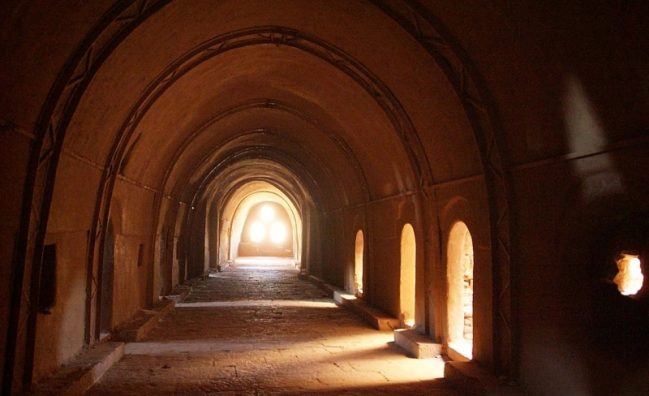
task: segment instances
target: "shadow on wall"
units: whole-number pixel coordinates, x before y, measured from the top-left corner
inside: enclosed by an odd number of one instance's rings
[[[571,151],[568,161],[572,175],[578,180],[573,202],[567,202],[562,234],[563,251],[559,273],[565,312],[560,314],[561,335],[557,345],[567,345],[562,354],[575,354],[567,360],[577,363],[572,369],[582,373],[569,380],[579,381],[580,376],[587,384],[575,384],[575,389],[582,389],[583,394],[605,395],[614,394],[649,394],[649,287],[646,282],[636,295],[623,295],[614,281],[619,272],[618,261],[624,253],[639,256],[642,272],[646,275],[649,244],[649,212],[645,196],[637,189],[638,181],[646,177],[637,164],[629,166],[628,156],[634,157],[634,146],[616,147],[610,143],[603,120],[601,120],[584,87],[577,78],[568,78],[566,85],[564,115],[566,131]]]

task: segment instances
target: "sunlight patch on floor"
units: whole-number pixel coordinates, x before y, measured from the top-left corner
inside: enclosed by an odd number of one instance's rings
[[[317,308],[337,308],[337,306],[332,300],[238,300],[234,301],[217,301],[203,302],[177,303],[175,308],[199,308],[220,307],[218,308],[229,307],[294,307]]]

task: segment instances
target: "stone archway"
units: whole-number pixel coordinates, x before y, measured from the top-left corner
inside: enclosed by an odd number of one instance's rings
[[[473,291],[474,253],[472,237],[465,223],[458,221],[453,226],[450,233],[447,250],[447,343],[450,357],[456,360],[471,360],[473,348]]]

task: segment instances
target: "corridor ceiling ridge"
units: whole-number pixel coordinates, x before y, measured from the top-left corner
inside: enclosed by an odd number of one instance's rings
[[[84,55],[76,57],[87,74],[76,72],[68,77],[71,79],[68,85],[73,88],[77,89],[81,86],[87,86],[88,82],[92,77],[101,64],[105,60],[105,56],[100,58],[94,59],[98,62],[93,62],[93,56],[96,56],[97,51],[94,46],[98,44],[96,41],[93,45],[93,51],[78,51]],[[275,30],[275,28],[263,28],[260,30],[256,28],[251,30],[251,34],[261,34],[263,37],[247,38],[256,41],[260,41],[270,43],[277,43],[281,44],[295,38],[289,34],[295,31],[289,30]],[[133,29],[135,29],[137,25],[145,20],[162,6],[164,2],[143,2],[138,4],[142,6],[136,10],[140,13],[136,18],[125,18],[121,16],[116,19],[124,23],[125,19],[135,26],[128,25]],[[126,129],[132,128],[133,124],[142,116],[141,111],[134,111],[123,126]],[[57,135],[57,132],[64,131],[64,128],[56,128],[55,119],[51,119],[47,128],[50,132],[47,136],[53,137]],[[221,48],[208,45],[213,44],[211,41],[201,46],[201,49],[212,55],[216,52],[224,50],[225,46]],[[163,86],[171,80],[177,77],[178,70],[170,72],[162,79]],[[118,42],[124,38],[125,31],[121,30],[116,38],[115,42],[113,42],[106,48],[111,49],[116,47]],[[112,150],[113,154],[113,160],[117,160],[120,156],[116,154],[120,151],[124,151],[126,144],[117,145],[116,148],[121,146],[122,150]],[[395,125],[400,125],[405,123],[409,128],[405,128],[410,131],[411,126],[408,121],[406,115],[406,120],[402,119],[394,121]],[[490,144],[488,151],[488,155],[491,156],[497,155],[497,150],[492,149],[493,144]],[[387,5],[380,2],[377,2],[381,9],[386,10],[390,8]],[[65,95],[61,95],[61,100],[69,106],[74,102],[71,101],[64,101]],[[49,118],[45,115],[47,112],[47,105],[44,110],[42,119]],[[220,38],[233,38],[232,34],[226,34]],[[424,33],[420,31],[417,37],[420,38],[425,38]],[[228,43],[227,45],[234,47],[243,44]],[[462,83],[466,86],[470,78],[465,78]],[[383,106],[388,107],[395,106],[395,103],[388,103]],[[130,14],[133,10],[129,9],[123,11],[126,14]],[[114,168],[110,166],[107,166],[108,172],[112,172]],[[413,149],[411,145],[406,144],[406,149]],[[374,88],[372,92],[380,92],[380,89]],[[501,174],[498,170],[494,169],[494,174]],[[339,61],[339,59],[330,59],[330,61],[335,62]],[[389,92],[385,94],[388,99],[391,95]],[[60,142],[62,139],[56,137],[56,142]],[[402,116],[401,111],[397,111],[397,114]],[[493,169],[493,165],[492,163],[488,169]],[[108,34],[105,29],[102,35]],[[440,56],[435,52],[438,61]],[[193,51],[188,55],[196,55]],[[379,100],[388,100],[385,98],[379,98]],[[418,146],[419,145],[414,145],[416,151]],[[123,139],[123,143],[129,139]],[[110,25],[110,22],[103,22]],[[221,44],[226,44],[222,40]],[[409,160],[413,160],[412,155]],[[78,98],[80,94],[76,93]],[[239,33],[234,36],[235,37],[241,33]],[[72,59],[69,63],[73,63]],[[400,108],[397,104],[396,108]],[[419,168],[418,164],[415,168]],[[416,16],[415,16],[415,18],[421,18]],[[54,98],[54,91],[52,96]],[[54,106],[55,108],[60,106]],[[65,118],[70,118],[69,116]],[[502,216],[497,217],[501,218]]]
[[[287,113],[299,118],[313,127],[314,131],[322,134],[334,144],[343,152],[347,161],[356,173],[355,181],[362,187],[365,200],[369,200],[369,193],[366,177],[362,169],[358,159],[354,154],[349,146],[335,133],[326,129],[306,114],[286,103],[280,101],[264,98],[254,99],[227,109],[215,115],[191,132],[187,137],[178,147],[174,153],[164,173],[159,190],[163,191],[167,191],[165,187],[181,156],[185,155],[189,146],[195,143],[201,135],[208,134],[213,125],[222,119],[248,109],[270,109]],[[266,128],[257,128],[260,133],[264,132],[278,134],[281,132],[275,132]],[[237,134],[226,141],[222,143],[224,146],[241,135]],[[205,165],[207,159],[207,155],[198,162]],[[243,133],[253,133],[254,129]],[[221,146],[220,142],[213,146]]]
[[[219,149],[193,158],[193,154],[187,154],[187,163],[180,169],[174,169],[173,181],[166,181],[166,190],[181,191],[197,184],[203,184],[202,180],[210,178],[216,172],[225,169],[226,164],[231,164],[234,160],[246,157],[251,158],[257,153],[261,156],[279,158],[286,157],[286,160],[279,162],[296,164],[293,172],[302,174],[309,179],[316,180],[321,184],[335,184],[347,191],[352,190],[357,190],[354,178],[347,181],[344,173],[336,178],[331,166],[320,166],[324,160],[332,157],[319,155],[307,146],[288,138],[282,136],[281,131],[272,131],[264,129],[239,131],[236,136],[219,145]],[[340,164],[334,164],[333,169],[341,170]],[[254,143],[254,139],[260,139]],[[333,194],[334,190],[329,189]],[[189,194],[188,190],[185,194]]]
[[[208,170],[206,174],[200,179],[200,183],[192,192],[191,205],[195,206],[198,201],[206,198],[205,194],[210,188],[228,191],[227,185],[221,180],[231,175],[243,174],[242,178],[247,181],[258,180],[271,180],[280,186],[282,191],[290,191],[295,188],[299,191],[307,191],[314,195],[318,193],[321,201],[323,195],[321,191],[324,183],[318,183],[317,178],[303,170],[298,173],[292,170],[299,167],[299,161],[286,155],[272,156],[278,151],[259,150],[253,146],[244,150],[238,151],[231,156],[226,157],[223,161]],[[290,178],[296,179],[297,184],[290,184]],[[328,188],[334,197],[333,189]],[[237,185],[243,182],[237,180]],[[273,170],[273,166],[280,168]]]
[[[242,47],[262,44],[272,44],[295,47],[316,55],[348,74],[356,81],[377,101],[393,124],[394,129],[402,136],[403,146],[410,153],[407,157],[414,161],[413,166],[417,173],[427,172],[429,165],[421,165],[428,161],[419,158],[415,151],[423,153],[411,122],[392,93],[374,76],[373,76],[359,64],[345,56],[341,51],[315,39],[291,29],[272,26],[247,29],[217,37],[188,52],[164,71],[147,89],[124,122],[110,152],[114,153],[108,163],[119,163],[122,159],[130,138],[147,112],[161,95],[177,80],[203,62],[222,53]]]

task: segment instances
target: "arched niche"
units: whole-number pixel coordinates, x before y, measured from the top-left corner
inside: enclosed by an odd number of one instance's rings
[[[362,297],[363,293],[363,284],[364,262],[364,236],[363,231],[359,229],[356,234],[355,240],[354,251],[354,275],[353,290],[354,294],[358,297]]]
[[[457,360],[471,360],[473,355],[473,329],[474,253],[473,242],[470,231],[464,222],[458,221],[452,226],[449,237],[447,251],[447,338],[447,343],[450,350],[449,356]]]
[[[415,325],[416,279],[416,241],[413,227],[409,224],[405,224],[401,232],[400,255],[401,259],[400,264],[400,308],[402,324],[408,327],[412,327]]]

